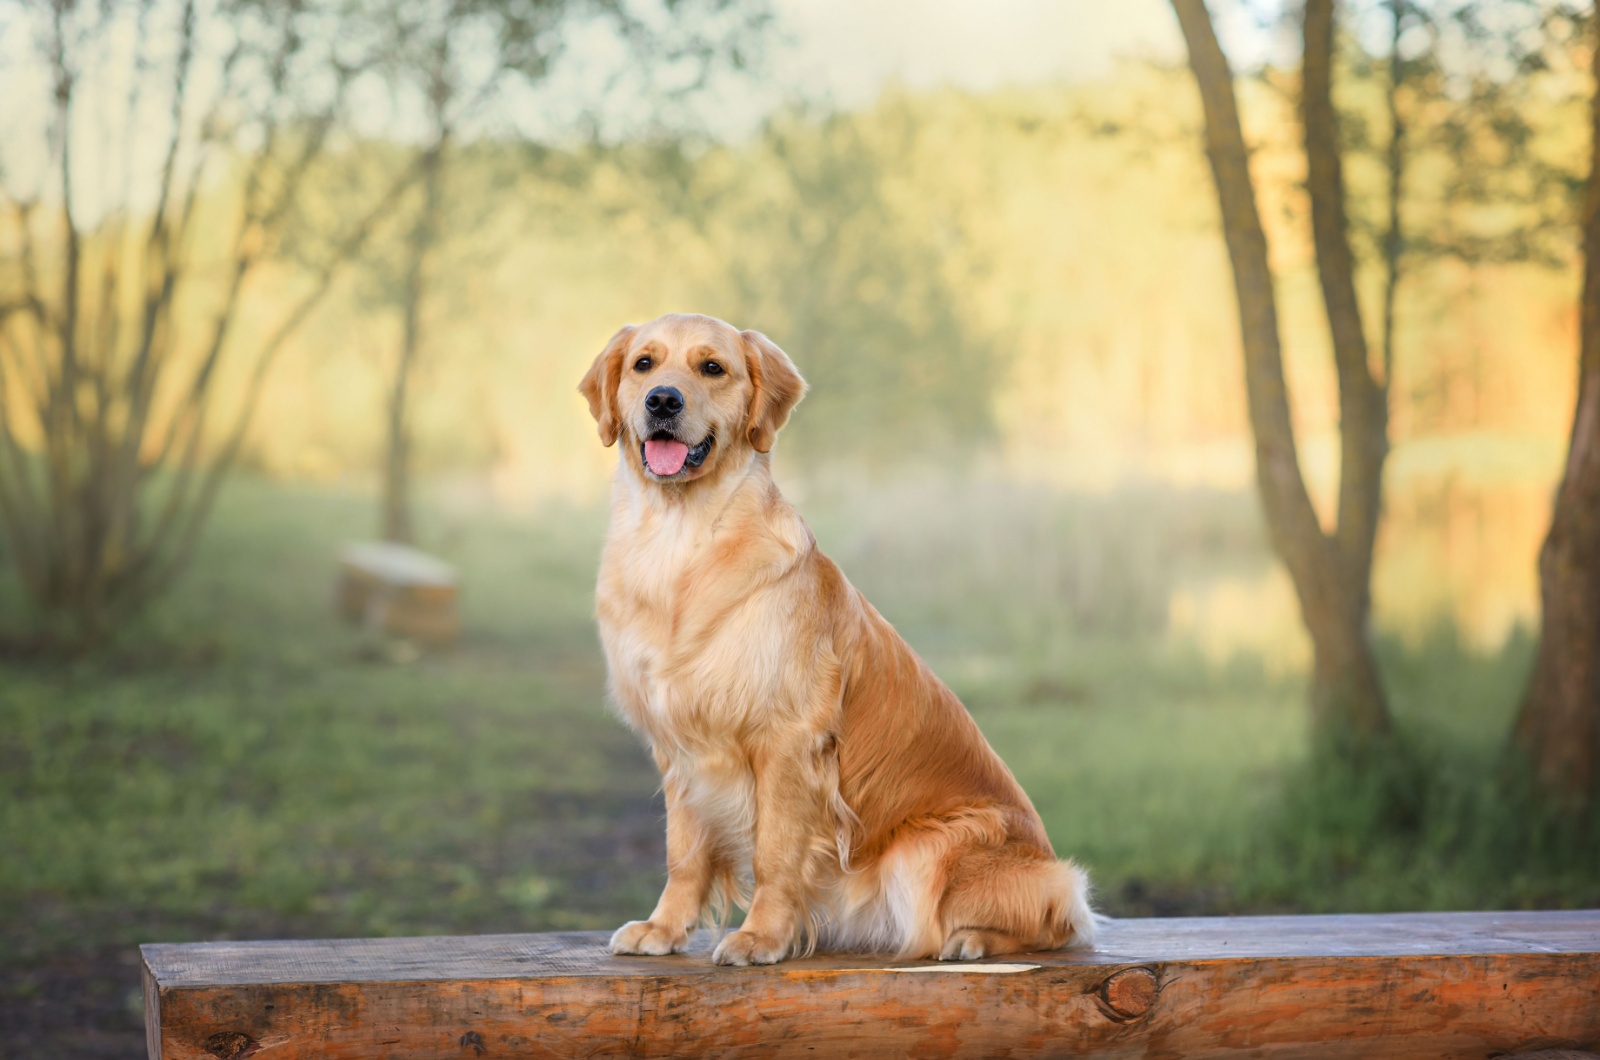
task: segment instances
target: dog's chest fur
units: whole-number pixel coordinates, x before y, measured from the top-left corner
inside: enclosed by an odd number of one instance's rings
[[[615,704],[629,725],[645,735],[666,775],[730,852],[747,859],[754,823],[755,803],[751,748],[794,726],[815,682],[816,646],[797,644],[807,624],[794,622],[794,567],[815,546],[807,527],[767,484],[758,480],[732,492],[725,505],[675,506],[619,487],[600,570],[596,605]]]
[[[804,696],[807,675],[797,663],[796,625],[791,614],[793,592],[784,579],[813,544],[808,529],[766,484],[756,480],[730,492],[725,505],[675,505],[633,490],[619,491],[601,565],[597,606],[600,629],[608,659],[613,695],[626,720],[649,737],[658,750],[700,747],[707,751],[782,717],[796,696]]]

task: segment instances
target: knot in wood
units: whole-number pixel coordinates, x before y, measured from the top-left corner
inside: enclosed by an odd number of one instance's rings
[[[1143,1016],[1152,1006],[1159,992],[1159,986],[1156,975],[1148,968],[1139,967],[1121,970],[1109,977],[1101,986],[1101,999],[1113,1018],[1129,1020]]]
[[[250,1035],[236,1031],[227,1031],[212,1034],[204,1042],[204,1050],[220,1060],[244,1060],[260,1051],[260,1043]]]

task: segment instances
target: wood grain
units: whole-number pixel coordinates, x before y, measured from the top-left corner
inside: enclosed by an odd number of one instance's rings
[[[711,966],[705,932],[689,954],[660,958],[612,958],[600,933],[413,939],[207,943],[143,946],[151,1055],[165,1060],[326,1057],[854,1056],[1175,1056],[1486,1057],[1550,1048],[1594,1050],[1600,1043],[1600,911],[1582,912],[1124,920],[1108,924],[1097,951],[1030,954],[971,964],[895,963],[872,957],[818,957],[760,969]]]

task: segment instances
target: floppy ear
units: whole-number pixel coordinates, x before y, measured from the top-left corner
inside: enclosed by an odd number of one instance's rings
[[[580,382],[579,390],[587,400],[591,414],[597,422],[599,435],[604,445],[610,447],[616,440],[621,430],[621,417],[616,400],[623,364],[623,359],[637,326],[628,325],[616,332]]]
[[[792,409],[806,393],[807,385],[785,353],[763,334],[755,331],[743,331],[742,335],[747,366],[753,385],[746,436],[755,451],[765,453],[770,451],[778,433],[786,423]]]

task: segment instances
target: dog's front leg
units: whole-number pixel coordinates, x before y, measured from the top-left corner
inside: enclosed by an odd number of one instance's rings
[[[622,955],[664,955],[680,950],[686,942],[710,896],[713,880],[718,867],[716,846],[693,807],[684,796],[682,783],[676,779],[670,765],[658,755],[657,760],[662,772],[667,814],[667,849],[668,881],[649,920],[629,922],[615,932],[611,940],[612,953]]]
[[[713,953],[715,963],[725,965],[773,964],[789,955],[807,911],[806,870],[823,802],[818,793],[817,778],[807,748],[777,746],[753,758],[756,785],[756,815],[753,858],[754,890],[751,907],[742,927],[722,940]]]

